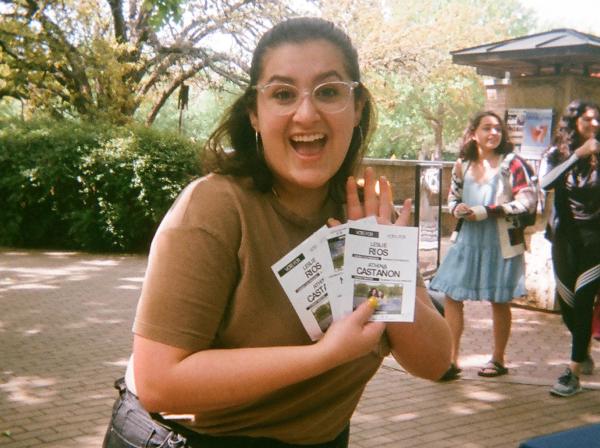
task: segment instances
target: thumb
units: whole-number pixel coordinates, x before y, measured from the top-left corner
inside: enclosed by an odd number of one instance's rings
[[[327,221],[327,226],[330,228],[337,226],[341,224],[340,221],[337,220],[333,218],[329,218]]]
[[[376,297],[371,297],[359,305],[351,315],[351,317],[358,323],[363,324],[367,323],[370,318],[373,314],[378,305],[378,301]]]
[[[381,322],[370,322],[369,320],[373,314],[377,306],[377,300],[375,297],[371,297],[360,305],[349,318],[354,319],[357,324],[362,326],[362,335],[369,337],[380,337],[385,329],[385,323]]]

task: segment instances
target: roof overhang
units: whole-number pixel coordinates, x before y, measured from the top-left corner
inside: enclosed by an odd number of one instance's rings
[[[569,73],[585,75],[600,74],[600,38],[570,30],[555,30],[548,32],[474,47],[451,52],[453,63],[476,67],[478,74],[503,78],[508,71],[513,76],[539,76],[565,74]]]

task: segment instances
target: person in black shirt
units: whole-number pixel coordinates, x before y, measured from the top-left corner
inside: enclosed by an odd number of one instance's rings
[[[600,167],[598,154],[600,150],[599,136],[600,128],[600,108],[594,103],[575,99],[567,107],[561,119],[551,148],[546,152],[542,169],[541,186],[544,190],[554,190],[555,194],[552,214],[547,227],[546,236],[552,243],[552,257],[556,283],[556,293],[564,321],[572,336],[571,362],[549,393],[555,396],[571,396],[581,391],[579,379],[580,374],[592,374],[594,363],[589,353],[593,305],[595,296],[600,286]]]

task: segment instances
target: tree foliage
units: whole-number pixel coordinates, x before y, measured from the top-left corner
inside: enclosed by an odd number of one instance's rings
[[[224,85],[224,89],[191,89],[188,108],[179,111],[177,98],[171,97],[165,104],[151,127],[157,130],[172,131],[179,129],[180,135],[186,136],[197,142],[204,142],[216,126],[222,114],[233,102],[237,96],[233,86]],[[147,112],[149,105],[144,104],[140,107],[139,114],[144,116]],[[180,125],[180,115],[181,117],[181,128]]]
[[[150,104],[144,122],[151,124],[168,98],[184,83],[193,80],[202,84],[215,84],[223,78],[237,85],[245,83],[248,54],[260,34],[274,23],[293,13],[287,3],[274,0],[45,0],[3,0],[0,9],[0,98],[10,97],[25,101],[30,110],[45,110],[56,116],[76,115],[92,119],[103,118],[113,122],[123,122],[133,116],[143,102]]]
[[[60,117],[72,115],[121,123],[134,117],[151,125],[161,114],[165,123],[174,123],[178,114],[175,104],[178,89],[185,84],[198,86],[191,93],[208,88],[227,89],[246,84],[249,56],[259,35],[274,23],[295,13],[292,8],[315,4],[319,7],[309,12],[332,20],[347,30],[358,48],[366,82],[376,96],[380,114],[380,126],[372,146],[371,156],[413,158],[420,154],[437,158],[443,150],[455,144],[469,116],[483,105],[483,83],[473,68],[452,65],[450,51],[525,34],[533,30],[533,15],[516,0],[402,0],[287,0],[0,0],[0,99],[9,97],[22,101],[26,108],[11,106],[0,110],[19,111],[43,110]],[[201,123],[215,122],[202,117]]]
[[[372,147],[372,155],[383,157],[394,155],[398,157],[415,158],[419,152],[431,154],[433,158],[440,158],[442,150],[458,138],[470,114],[483,106],[483,86],[481,78],[472,68],[454,65],[449,52],[529,33],[533,22],[532,12],[523,9],[518,0],[408,0],[400,2],[391,0],[339,0],[334,3],[327,1],[323,2],[323,14],[346,28],[357,44],[363,67],[367,73],[367,81],[377,99],[380,115],[380,127]]]

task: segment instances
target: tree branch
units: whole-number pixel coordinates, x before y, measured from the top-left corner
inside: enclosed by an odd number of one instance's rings
[[[123,0],[107,0],[110,7],[113,19],[113,24],[115,36],[116,41],[120,43],[127,42],[127,32],[124,19],[123,12]]]
[[[195,75],[201,68],[200,66],[196,66],[171,81],[162,93],[152,108],[149,114],[146,119],[146,125],[149,126],[154,122],[160,110],[164,105],[168,99],[177,88],[184,82],[188,79]]]

